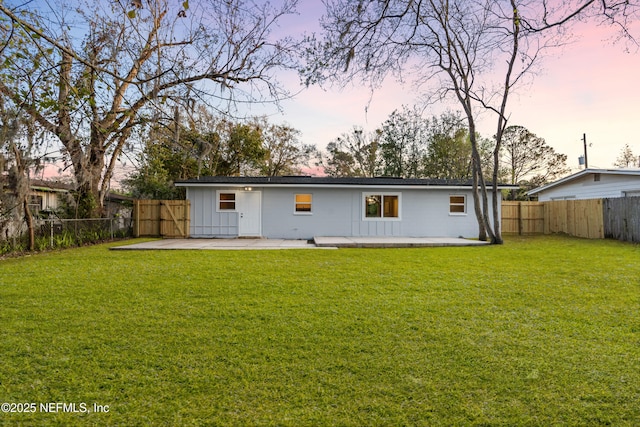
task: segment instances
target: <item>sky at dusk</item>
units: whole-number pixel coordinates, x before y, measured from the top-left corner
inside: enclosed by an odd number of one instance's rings
[[[637,49],[629,51],[623,43],[614,44],[613,29],[581,24],[575,31],[582,37],[569,45],[551,52],[539,63],[540,69],[526,86],[519,88],[510,99],[510,124],[524,126],[542,138],[557,151],[568,156],[568,165],[575,171],[579,170],[578,157],[584,153],[583,133],[587,138],[589,167],[611,168],[626,143],[640,156],[640,136],[638,130],[640,119],[640,85],[637,78],[640,73],[640,53]],[[293,99],[282,104],[282,114],[276,112],[269,118],[273,122],[286,122],[301,131],[303,141],[324,148],[327,143],[356,126],[372,131],[381,125],[391,112],[405,104],[411,106],[420,102],[419,92],[408,84],[404,86],[389,78],[387,83],[372,94],[367,87],[355,84],[344,90],[313,87],[304,90]],[[312,31],[318,28],[318,18],[323,14],[323,6],[318,0],[305,0],[300,3],[301,15],[285,20],[282,26],[293,34]],[[481,121],[479,130],[483,136],[489,137],[495,133],[495,119]],[[434,106],[424,112],[427,118],[448,109],[459,109],[455,103]],[[292,75],[287,81],[292,91],[299,90],[297,78]]]
[[[589,167],[610,169],[626,143],[636,155],[640,155],[640,135],[638,128],[640,121],[640,85],[637,80],[640,73],[640,52],[637,48],[625,49],[625,44],[613,42],[613,28],[582,24],[576,28],[577,41],[547,54],[539,64],[539,69],[529,84],[518,89],[509,99],[510,124],[523,126],[543,139],[558,152],[568,155],[568,165],[574,172],[580,169],[577,158],[584,153],[583,134],[587,137]],[[329,142],[358,126],[368,132],[380,127],[394,110],[422,103],[419,91],[408,83],[403,86],[390,77],[381,88],[371,93],[367,86],[354,81],[344,89],[312,87],[303,89],[296,73],[282,73],[279,78],[292,93],[300,92],[292,99],[281,102],[280,109],[269,107],[255,107],[243,113],[250,115],[267,115],[271,123],[286,123],[299,130],[303,142],[324,149]],[[319,20],[325,9],[319,0],[299,0],[299,15],[284,17],[277,32],[294,37],[319,30]],[[426,118],[448,110],[460,110],[455,101],[446,104],[429,106],[424,113]],[[478,131],[486,138],[495,134],[495,119],[485,119],[479,122]],[[132,166],[130,162],[118,172],[117,181],[121,180]],[[57,175],[52,165],[48,174]],[[636,32],[640,40],[640,27]]]

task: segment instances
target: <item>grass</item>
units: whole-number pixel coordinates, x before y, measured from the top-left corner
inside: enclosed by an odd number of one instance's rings
[[[640,247],[613,241],[595,241],[558,237],[509,238],[504,246],[463,248],[248,251],[108,251],[109,244],[0,261],[0,402],[37,403],[59,402],[85,404],[90,412],[0,413],[0,425],[279,425],[283,426],[442,425],[510,426],[515,425],[640,425]],[[93,404],[108,405],[109,412],[93,414]]]

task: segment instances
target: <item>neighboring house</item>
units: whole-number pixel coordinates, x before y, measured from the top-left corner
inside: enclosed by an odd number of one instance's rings
[[[640,196],[640,169],[586,169],[554,182],[537,188],[528,192],[529,196],[537,197],[539,201],[578,199],[614,198]]]
[[[67,204],[73,204],[72,193],[74,185],[56,181],[39,180],[33,179],[31,183],[29,206],[33,214],[37,215],[41,212],[56,212],[63,207],[65,200]],[[131,207],[133,202],[133,198],[110,192],[105,198],[106,217],[112,217],[116,216],[129,218],[131,215]]]
[[[69,198],[69,192],[73,189],[73,185],[57,181],[49,181],[32,179],[30,183],[31,187],[29,205],[31,211],[34,215],[38,215],[42,211],[48,211],[55,212],[61,207],[65,198]]]
[[[365,236],[414,237],[478,237],[478,225],[474,211],[471,182],[464,181],[388,178],[284,177],[206,177],[176,182],[176,186],[185,187],[190,206],[190,237],[239,237],[246,236],[272,238],[303,239],[324,236],[360,237]]]

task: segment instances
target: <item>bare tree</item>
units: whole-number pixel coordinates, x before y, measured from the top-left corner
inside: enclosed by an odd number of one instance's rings
[[[40,166],[43,156],[40,150],[42,130],[33,118],[25,110],[24,105],[0,96],[0,176],[0,222],[3,226],[5,237],[20,235],[23,219],[27,226],[28,242],[28,250],[35,250],[35,240],[34,219],[30,208],[31,176]],[[7,61],[12,61],[27,76],[25,80],[19,81],[16,75],[7,76],[3,84],[17,90],[26,90],[25,97],[29,97],[37,82],[32,75],[38,67],[37,62],[42,60],[43,54],[33,50],[28,42],[29,36],[26,32],[11,27],[10,23],[0,20],[0,34],[8,35],[0,49],[0,54],[6,58],[5,64],[0,64],[0,70],[6,67]],[[33,60],[24,60],[29,57]]]
[[[0,150],[7,170],[6,177],[0,168],[0,201],[1,223],[7,226],[7,232],[9,228],[21,229],[16,225],[22,223],[22,218],[27,225],[28,243],[28,250],[33,251],[35,247],[35,227],[33,215],[30,209],[31,181],[31,173],[35,171],[40,163],[36,140],[36,125],[33,120],[13,108],[6,108],[5,104],[0,102]]]
[[[567,156],[556,152],[553,148],[547,145],[545,140],[534,134],[522,126],[509,126],[504,130],[501,159],[508,175],[510,184],[516,184],[527,190],[551,182],[571,172],[566,163]],[[516,200],[517,190],[511,190],[512,198]]]
[[[625,25],[619,14],[637,13],[630,2],[586,1],[555,2],[520,0],[403,0],[374,2],[335,0],[327,2],[327,14],[322,21],[325,37],[308,48],[310,64],[305,74],[307,84],[338,79],[342,81],[365,80],[375,87],[391,74],[403,78],[413,75],[415,83],[428,90],[430,99],[452,98],[459,102],[467,120],[473,158],[474,208],[479,224],[479,237],[484,240],[489,239],[494,243],[502,243],[497,183],[502,136],[508,121],[508,100],[513,90],[534,67],[544,49],[558,45],[570,23],[581,17],[597,17]],[[486,182],[482,173],[476,128],[480,109],[494,114],[496,129],[492,181]],[[493,221],[491,221],[488,198],[489,190],[492,194]]]
[[[7,59],[1,71],[0,93],[20,105],[49,132],[58,138],[75,176],[85,215],[99,215],[119,156],[123,154],[134,129],[149,120],[174,120],[173,114],[156,114],[167,106],[184,104],[185,108],[192,108],[195,102],[206,102],[224,111],[230,108],[229,102],[272,100],[287,95],[277,84],[274,72],[291,64],[293,42],[289,39],[277,40],[270,33],[280,17],[294,10],[295,0],[285,1],[279,9],[268,4],[249,0],[204,0],[195,8],[187,9],[188,1],[178,5],[167,0],[150,0],[135,2],[118,0],[109,2],[65,3],[48,11],[38,10],[42,5],[27,2],[16,8],[0,2],[0,13],[4,16],[3,36],[9,41],[17,30],[29,33],[32,50],[40,57],[27,58],[38,65],[31,77],[26,76],[19,57],[12,53],[16,48],[10,40],[6,45]],[[11,77],[38,82],[30,92],[3,83]]]
[[[640,167],[640,156],[634,154],[629,144],[625,144],[619,155],[614,163],[614,166],[619,168]]]

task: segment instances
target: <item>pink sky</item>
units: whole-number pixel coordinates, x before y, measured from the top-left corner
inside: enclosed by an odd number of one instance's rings
[[[588,153],[589,167],[610,168],[625,144],[629,144],[634,152],[640,156],[640,137],[638,133],[640,86],[637,82],[640,69],[640,52],[626,53],[623,44],[612,44],[613,31],[609,28],[583,25],[577,29],[582,37],[578,41],[551,53],[539,63],[541,70],[534,76],[531,84],[518,90],[510,99],[510,123],[524,126],[541,137],[558,152],[566,154],[570,168],[578,170],[578,158],[584,151],[582,137],[585,133],[589,144]],[[286,122],[301,131],[303,141],[324,148],[327,143],[356,126],[372,131],[381,124],[391,112],[405,104],[410,106],[420,102],[417,93],[410,85],[402,86],[390,79],[386,84],[371,96],[367,88],[357,86],[344,90],[323,90],[317,87],[306,89],[293,100],[283,103],[283,114],[276,113],[269,119],[274,122]],[[300,4],[301,15],[282,24],[292,34],[317,28],[317,21],[323,10],[321,3],[314,0],[303,0]],[[494,134],[495,120],[480,123],[480,131],[486,138]],[[454,102],[425,111],[426,116],[436,115],[448,107],[458,109]],[[297,90],[297,79],[293,75],[289,80],[293,90]]]
[[[542,69],[533,79],[531,84],[518,90],[510,99],[510,123],[524,126],[541,137],[558,152],[568,155],[568,165],[575,171],[579,170],[578,157],[583,154],[582,135],[587,134],[589,167],[610,168],[626,143],[640,156],[640,138],[638,134],[640,87],[638,80],[640,69],[640,52],[626,53],[622,44],[614,45],[610,40],[613,34],[611,29],[584,25],[578,29],[583,37],[578,41],[554,52],[539,63]],[[257,107],[247,111],[248,115],[268,114],[271,123],[286,123],[301,131],[303,142],[324,149],[329,142],[356,126],[372,131],[379,127],[394,110],[420,103],[419,93],[409,85],[403,86],[389,78],[385,85],[371,95],[367,87],[356,85],[343,90],[314,87],[304,90],[293,99],[282,103],[282,110]],[[318,20],[325,9],[319,0],[299,0],[300,15],[288,17],[281,22],[281,32],[295,37],[318,29]],[[280,75],[292,92],[301,90],[298,77],[292,73]],[[479,131],[487,138],[494,134],[495,120],[480,123]],[[426,116],[436,115],[448,108],[458,110],[457,104],[450,103],[445,105],[434,105],[433,109],[425,111]]]

